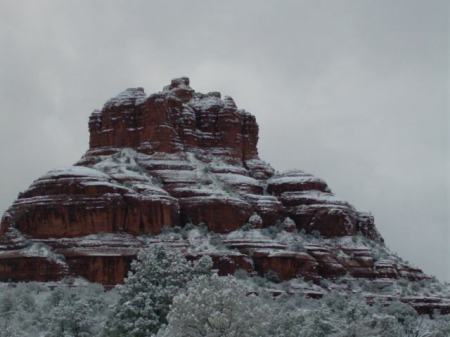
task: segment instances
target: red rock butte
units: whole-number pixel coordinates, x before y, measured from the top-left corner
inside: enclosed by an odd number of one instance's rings
[[[361,247],[352,243],[355,237],[363,238],[374,245],[384,247],[383,240],[376,229],[372,215],[356,210],[351,204],[337,198],[324,181],[310,174],[297,170],[280,173],[258,157],[258,126],[254,116],[237,107],[233,99],[218,92],[198,93],[191,88],[188,77],[175,79],[160,92],[147,96],[142,88],[128,89],[106,102],[102,109],[91,114],[89,121],[90,147],[78,163],[66,169],[51,171],[35,181],[25,192],[21,193],[2,218],[0,230],[0,281],[53,281],[69,276],[78,276],[110,286],[122,282],[132,260],[140,248],[159,243],[181,248],[190,259],[206,254],[211,256],[220,274],[230,274],[241,268],[252,275],[275,275],[280,281],[301,277],[313,280],[344,277],[375,279],[381,278],[419,280],[428,277],[421,271],[391,256],[377,257],[370,245]],[[304,242],[304,237],[316,237],[316,241]]]

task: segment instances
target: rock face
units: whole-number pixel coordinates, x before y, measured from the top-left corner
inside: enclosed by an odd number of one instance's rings
[[[372,222],[347,203],[336,198],[323,180],[300,171],[275,174],[270,166],[259,159],[257,151],[258,129],[254,116],[238,108],[230,97],[221,98],[220,93],[200,94],[191,89],[187,78],[179,78],[172,81],[162,92],[146,97],[142,88],[128,89],[107,102],[101,111],[95,111],[90,118],[90,149],[76,165],[68,169],[52,171],[34,182],[27,191],[21,194],[2,221],[1,232],[6,233],[11,226],[23,234],[36,238],[52,238],[75,237],[98,233],[158,234],[164,226],[205,223],[212,232],[225,233],[241,228],[253,214],[261,219],[261,226],[271,226],[289,216],[300,230],[317,231],[328,237],[351,235],[360,232],[376,240],[381,240]]]
[[[174,79],[161,93],[154,94],[147,98],[142,88],[128,89],[106,103],[102,111],[92,113],[89,123],[90,135],[90,154],[109,153],[118,148],[132,148],[142,153],[152,154],[156,152],[173,153],[192,151],[205,155],[214,155],[231,162],[240,163],[257,158],[258,127],[254,116],[237,108],[232,98],[228,97],[221,98],[221,94],[217,92],[211,92],[207,94],[196,93],[189,85],[189,78]]]
[[[205,94],[196,92],[191,88],[188,78],[173,79],[161,92],[147,96],[142,88],[128,89],[108,101],[100,111],[94,111],[89,119],[90,148],[77,164],[67,169],[51,171],[34,182],[14,203],[3,216],[0,227],[0,280],[55,280],[72,275],[109,285],[122,282],[130,264],[139,249],[156,243],[173,245],[182,248],[191,259],[206,254],[213,256],[214,264],[221,274],[235,273],[239,269],[261,277],[270,274],[282,281],[302,277],[315,281],[325,278],[334,279],[345,276],[372,279],[382,278],[418,280],[428,278],[422,272],[396,259],[380,259],[369,246],[357,247],[349,239],[357,237],[379,247],[384,247],[383,240],[375,227],[373,217],[357,210],[350,204],[337,198],[323,180],[299,170],[279,173],[257,156],[258,126],[253,115],[237,107],[232,98],[213,92]],[[181,227],[186,236],[173,238],[168,233],[176,233]],[[192,234],[199,228],[203,229],[201,238],[193,239]]]
[[[9,212],[14,214],[14,227],[22,233],[36,238],[59,237],[74,237],[97,233],[126,231],[137,235],[145,233],[157,234],[162,226],[171,224],[178,221],[178,202],[162,189],[153,189],[143,183],[141,189],[145,189],[145,194],[124,185],[112,182],[110,176],[100,171],[81,166],[63,170],[53,171],[34,182],[26,192],[22,193]],[[5,221],[3,230],[7,230],[9,219]]]

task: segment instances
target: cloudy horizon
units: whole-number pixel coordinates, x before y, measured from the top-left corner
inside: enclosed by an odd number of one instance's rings
[[[260,127],[259,156],[279,170],[299,168],[325,179],[338,197],[347,200],[361,210],[373,212],[379,230],[390,248],[406,260],[443,280],[450,281],[450,234],[449,193],[450,187],[449,110],[449,29],[448,25],[449,7],[446,1],[290,1],[173,2],[155,1],[20,1],[0,0],[0,104],[0,154],[2,158],[0,181],[0,213],[6,210],[20,192],[46,171],[69,166],[78,160],[88,148],[88,116],[108,99],[128,87],[144,87],[147,94],[159,91],[174,77],[188,76],[194,89],[201,92],[219,91],[234,98],[238,106],[254,114]]]

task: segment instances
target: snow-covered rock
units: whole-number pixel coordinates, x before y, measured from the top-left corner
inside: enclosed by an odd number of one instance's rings
[[[76,165],[65,169],[51,171],[35,181],[14,203],[3,216],[0,227],[0,280],[55,280],[68,275],[80,275],[89,280],[111,285],[122,282],[134,257],[141,248],[155,244],[162,244],[183,250],[191,260],[203,255],[210,255],[221,276],[244,269],[249,275],[268,276],[283,281],[300,277],[316,282],[326,278],[332,280],[349,278],[401,280],[417,281],[429,278],[422,271],[406,263],[387,250],[370,214],[361,212],[336,196],[322,179],[298,170],[276,173],[270,165],[259,158],[257,149],[258,127],[254,116],[238,108],[233,99],[217,92],[199,93],[192,90],[188,77],[174,79],[160,92],[147,97],[142,88],[128,89],[108,101],[100,111],[94,111],[89,120],[90,148]]]

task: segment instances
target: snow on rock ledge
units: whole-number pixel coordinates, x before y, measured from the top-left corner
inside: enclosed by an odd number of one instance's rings
[[[90,147],[80,161],[68,169],[51,171],[37,180],[15,201],[2,218],[0,230],[0,280],[53,280],[68,275],[80,275],[92,281],[110,284],[121,283],[137,250],[152,244],[161,243],[182,249],[192,259],[205,254],[212,256],[221,276],[242,269],[253,275],[265,276],[274,272],[281,281],[301,277],[316,281],[322,278],[334,279],[346,276],[371,279],[381,278],[417,280],[427,278],[421,271],[394,259],[387,252],[384,260],[378,257],[374,247],[383,247],[383,241],[370,214],[360,212],[351,205],[335,196],[323,180],[299,170],[278,173],[257,155],[258,126],[253,115],[237,107],[233,99],[216,92],[200,93],[191,88],[189,78],[182,77],[174,80],[160,92],[147,96],[142,88],[128,89],[108,101],[101,110],[93,112],[89,121]],[[176,234],[182,226],[207,231],[201,235],[182,238]],[[351,238],[363,237],[374,245],[351,247]],[[46,246],[45,254],[29,248]],[[170,240],[165,233],[173,229]]]
[[[146,100],[146,95],[143,88],[129,88],[125,90],[116,96],[112,98],[105,103],[104,108],[105,109],[116,107],[127,106],[132,106],[141,104]]]

